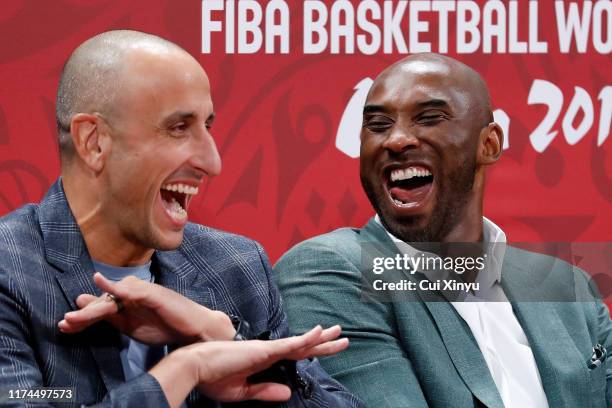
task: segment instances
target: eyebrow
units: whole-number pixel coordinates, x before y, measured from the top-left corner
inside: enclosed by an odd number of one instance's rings
[[[162,122],[163,127],[164,126],[168,126],[181,121],[186,121],[192,119],[196,117],[196,113],[192,112],[176,111],[178,112],[174,112],[166,117]]]
[[[194,112],[177,111],[167,116],[162,122],[162,126],[168,126],[181,121],[187,121],[195,119],[198,115]],[[213,111],[205,121],[211,123],[214,121],[216,115]]]
[[[442,99],[430,99],[418,102],[414,105],[413,109],[417,110],[421,110],[427,108],[445,108],[450,109],[450,104],[446,100]],[[390,111],[385,105],[370,104],[365,106],[363,110],[363,115],[371,114],[380,112],[385,113],[389,113]]]
[[[363,115],[379,112],[388,113],[389,111],[385,106],[381,105],[374,105],[370,104],[372,105],[365,105],[363,111]]]

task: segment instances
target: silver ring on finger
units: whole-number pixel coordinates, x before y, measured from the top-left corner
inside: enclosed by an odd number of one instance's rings
[[[124,308],[124,306],[123,302],[114,295],[110,293],[106,293],[105,300],[108,302],[114,302],[116,305],[118,309],[117,312],[121,312]]]

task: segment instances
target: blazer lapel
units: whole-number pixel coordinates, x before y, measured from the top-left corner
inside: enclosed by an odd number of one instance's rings
[[[164,252],[160,251],[156,251],[153,258],[154,272],[157,283],[178,293],[210,309],[216,309],[216,304],[213,294],[208,285],[208,276],[214,276],[208,265],[204,265],[198,270],[183,252],[184,248],[182,243],[178,250]]]
[[[586,360],[580,352],[570,334],[563,323],[558,310],[562,302],[537,301],[537,293],[532,290],[528,297],[519,295],[525,292],[523,288],[542,288],[541,298],[545,299],[552,296],[547,291],[548,287],[546,283],[536,281],[536,274],[527,270],[514,260],[512,249],[509,248],[504,263],[502,278],[502,285],[508,298],[512,300],[528,299],[528,301],[512,301],[513,310],[526,335],[535,358],[542,383],[550,406],[563,406],[572,405],[569,400],[578,402],[590,400],[589,374],[586,365]]]
[[[474,396],[488,407],[503,407],[503,403],[480,350],[468,326],[450,303],[439,293],[427,293],[426,300],[421,291],[417,291],[420,299],[430,313],[450,357],[457,371]],[[397,248],[382,226],[372,218],[364,228],[363,241],[371,244],[378,242],[384,254],[397,254]],[[394,309],[404,309],[405,314],[412,306],[410,302],[404,301],[394,302]],[[410,279],[418,280],[420,274],[405,276]]]
[[[75,300],[81,294],[86,293],[98,295],[102,293],[93,283],[93,265],[79,228],[72,214],[67,202],[62,188],[60,179],[52,187],[41,203],[39,214],[40,224],[44,242],[47,261],[60,271],[56,275],[56,279],[72,310],[78,310]],[[119,352],[121,345],[119,333],[107,323],[103,322],[92,326],[82,333],[84,340],[89,344],[93,356],[99,368],[101,376],[107,389],[111,389],[124,382],[124,377]]]
[[[472,393],[487,407],[503,407],[503,403],[483,356],[469,328],[462,318],[449,303],[440,296],[440,300],[435,302],[424,302],[432,316],[448,352],[459,374]]]

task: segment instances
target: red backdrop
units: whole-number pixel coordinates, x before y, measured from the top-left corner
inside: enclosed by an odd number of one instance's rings
[[[358,160],[340,151],[335,144],[339,123],[357,84],[365,78],[374,78],[383,68],[400,58],[400,53],[369,55],[325,52],[312,55],[304,54],[302,46],[302,2],[290,2],[290,52],[286,54],[260,52],[250,55],[225,53],[225,33],[212,33],[211,54],[202,54],[202,3],[198,1],[144,0],[140,1],[76,0],[53,1],[13,0],[1,2],[0,17],[0,216],[27,202],[38,201],[59,173],[54,114],[54,100],[60,70],[69,53],[86,38],[108,29],[131,28],[157,34],[179,43],[198,59],[210,75],[217,118],[213,131],[223,159],[223,173],[204,188],[191,209],[191,220],[255,238],[265,246],[273,261],[297,241],[345,225],[361,226],[373,213],[359,183]],[[561,52],[553,1],[539,2],[539,39],[549,42],[547,54],[483,52],[457,54],[454,44],[457,26],[452,13],[448,29],[449,54],[477,69],[488,82],[495,108],[503,110],[509,117],[509,145],[500,162],[488,171],[485,213],[505,230],[510,240],[536,242],[611,241],[612,226],[612,142],[609,137],[611,54],[594,49],[591,29],[583,52],[572,42],[569,52]],[[551,116],[550,130],[558,133],[543,152],[537,152],[529,137],[549,113],[547,104],[527,104],[536,80],[548,81],[550,89],[542,94],[547,103],[560,105],[560,112]],[[420,40],[431,42],[433,52],[439,48],[437,15],[422,13],[422,19],[429,22],[430,33],[420,33]],[[519,2],[518,39],[527,40],[530,21],[526,2]],[[600,38],[610,37],[610,13],[603,13]],[[583,2],[565,1],[566,11],[573,2],[583,11]],[[225,22],[223,13],[212,14],[217,21]],[[593,108],[591,126],[588,111],[589,102]],[[582,101],[583,109],[574,109],[572,105]],[[573,144],[577,133],[585,133]]]

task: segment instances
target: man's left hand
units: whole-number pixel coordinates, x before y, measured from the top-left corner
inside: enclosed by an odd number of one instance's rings
[[[127,277],[118,282],[112,282],[97,272],[94,276],[94,283],[105,293],[99,297],[88,294],[82,294],[75,300],[80,310],[66,313],[63,320],[58,325],[63,333],[76,333],[101,320],[107,320],[120,331],[130,337],[147,344],[190,344],[197,341],[232,340],[236,332],[230,319],[225,313],[208,309],[169,289],[153,283],[149,283],[134,277]]]

